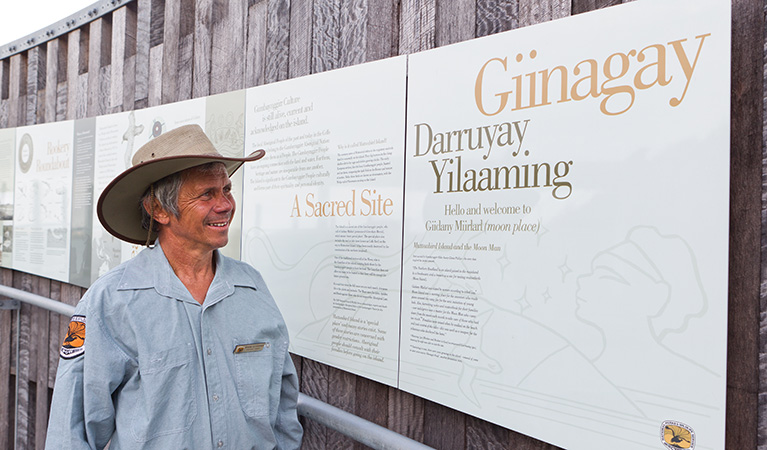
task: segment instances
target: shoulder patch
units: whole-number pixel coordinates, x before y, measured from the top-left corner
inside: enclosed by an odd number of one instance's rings
[[[64,359],[71,359],[83,355],[85,351],[84,343],[85,341],[86,317],[81,315],[74,315],[71,318],[60,352],[60,357]]]

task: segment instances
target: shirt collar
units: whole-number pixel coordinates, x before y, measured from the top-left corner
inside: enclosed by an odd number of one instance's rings
[[[183,284],[175,274],[158,242],[154,247],[145,248],[135,257],[126,263],[125,270],[118,285],[118,290],[137,290],[154,288],[158,294],[168,297],[194,301]],[[233,294],[235,286],[242,286],[256,289],[255,281],[237,262],[222,255],[219,251],[215,249],[216,266],[216,274],[207,294],[206,303],[214,303],[227,296]]]

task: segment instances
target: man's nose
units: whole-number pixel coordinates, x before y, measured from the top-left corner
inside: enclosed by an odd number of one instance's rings
[[[222,193],[217,196],[217,202],[215,206],[216,212],[224,212],[232,210],[234,206],[234,199],[226,194]]]

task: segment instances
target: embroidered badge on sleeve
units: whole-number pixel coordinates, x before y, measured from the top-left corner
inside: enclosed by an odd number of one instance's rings
[[[68,326],[67,332],[60,351],[60,357],[66,359],[72,359],[81,355],[84,354],[85,328],[86,317],[81,315],[73,315]]]

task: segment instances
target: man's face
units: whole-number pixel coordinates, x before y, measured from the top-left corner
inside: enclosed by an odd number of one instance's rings
[[[223,165],[218,165],[214,170],[205,172],[193,168],[184,172],[178,198],[179,218],[169,214],[169,222],[162,227],[162,232],[176,243],[191,251],[210,251],[225,246],[228,241],[228,230],[235,211],[235,202],[231,192],[231,183]]]

